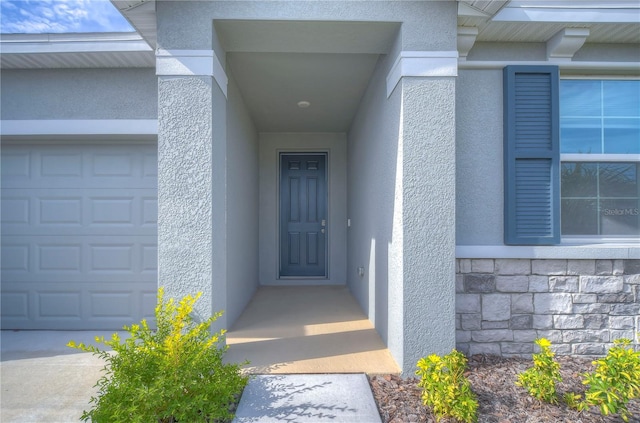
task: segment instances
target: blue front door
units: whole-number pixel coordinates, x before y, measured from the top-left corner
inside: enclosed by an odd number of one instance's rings
[[[326,265],[327,227],[327,189],[326,166],[327,158],[326,154],[281,154],[280,159],[281,170],[280,176],[280,277],[327,277]]]

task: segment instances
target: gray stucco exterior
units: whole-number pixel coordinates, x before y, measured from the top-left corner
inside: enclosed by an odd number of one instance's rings
[[[1,119],[15,128],[24,122],[110,122],[99,137],[122,142],[118,123],[157,122],[157,130],[145,134],[158,142],[158,282],[171,297],[203,291],[196,313],[200,319],[224,309],[218,328],[232,327],[260,285],[314,284],[347,285],[407,377],[414,373],[416,360],[431,353],[445,354],[456,346],[468,353],[531,354],[535,336],[550,334],[562,340],[559,353],[601,351],[614,337],[640,331],[638,277],[639,239],[595,243],[565,242],[551,246],[506,246],[504,241],[503,102],[503,67],[512,64],[559,66],[561,76],[639,78],[640,51],[635,22],[606,23],[589,31],[577,30],[579,41],[562,39],[564,25],[554,22],[493,23],[495,2],[413,1],[156,1],[152,12],[157,68],[114,67],[110,68],[2,69]],[[323,279],[284,278],[279,275],[279,153],[318,152],[328,156],[328,277]],[[2,135],[15,141],[34,138],[27,129]],[[343,124],[332,123],[322,108],[339,110]],[[591,298],[602,306],[594,314],[583,304]],[[265,130],[264,121],[277,121],[282,131]],[[330,101],[339,91],[351,106]],[[501,31],[502,25],[522,25],[522,31]],[[260,72],[237,66],[261,62]],[[605,321],[597,334],[589,333],[596,321]],[[477,36],[486,23],[494,33]],[[306,112],[295,103],[312,100]],[[561,39],[560,53],[550,39]],[[612,317],[602,310],[624,310]],[[50,138],[64,141],[65,131]],[[325,95],[312,90],[316,84]]]
[[[48,119],[156,119],[158,115],[158,94],[157,83],[153,69],[140,68],[136,69],[3,69],[1,86],[2,102],[1,118],[5,120]]]
[[[198,302],[197,312],[202,319],[226,307],[226,286],[221,279],[225,277],[226,263],[223,257],[213,255],[216,249],[224,251],[224,227],[225,213],[214,208],[214,175],[224,179],[224,170],[214,166],[213,122],[225,122],[226,116],[213,118],[213,84],[206,78],[180,78],[159,80],[159,105],[158,164],[158,241],[159,279],[168,297],[179,297],[186,292],[203,292],[203,301]],[[222,145],[224,154],[224,137],[215,147]],[[214,239],[214,226],[217,230]]]
[[[260,280],[255,276],[258,272],[259,235],[259,151],[258,134],[246,109],[233,79],[231,78],[229,88],[229,112],[227,116],[227,160],[232,163],[242,163],[242,165],[227,166],[227,175],[228,191],[234,194],[227,197],[227,222],[223,230],[227,231],[226,248],[228,256],[227,273],[228,299],[225,311],[228,322],[234,322],[244,309],[258,286]]]
[[[501,163],[503,155],[502,146],[502,74],[500,69],[491,69],[471,70],[461,69],[457,78],[456,101],[456,114],[459,118],[456,129],[456,244],[461,245],[502,245],[503,211],[503,169]]]
[[[386,343],[392,348],[401,349],[400,338],[396,335],[402,326],[402,303],[400,298],[402,259],[402,233],[394,232],[394,223],[401,223],[401,196],[395,192],[402,189],[401,180],[398,176],[402,162],[398,143],[387,140],[397,139],[400,129],[401,90],[395,90],[387,100],[383,82],[389,68],[391,58],[380,59],[349,134],[348,155],[359,159],[353,160],[348,168],[348,206],[351,222],[348,241],[349,248],[347,281],[351,290]],[[364,268],[364,275],[360,277],[357,270],[360,266]]]
[[[380,60],[349,136],[349,214],[352,226],[349,230],[349,262],[348,285],[396,358],[403,356],[409,361],[424,353],[422,345],[430,345],[431,350],[441,352],[451,348],[450,323],[438,318],[439,325],[429,325],[425,323],[437,317],[451,315],[454,305],[449,296],[451,287],[447,275],[454,271],[449,262],[454,253],[453,232],[445,226],[429,225],[429,221],[440,219],[453,220],[454,169],[444,157],[454,155],[453,79],[406,79],[387,99],[384,85],[380,83],[386,75],[386,60]],[[441,112],[448,110],[449,128],[431,124],[431,120],[441,122]],[[449,301],[433,301],[433,292],[441,293]],[[421,99],[426,90],[432,100],[427,104]],[[424,184],[424,177],[431,179],[432,184]],[[364,273],[361,277],[356,270],[361,267]],[[436,273],[432,271],[444,264]]]

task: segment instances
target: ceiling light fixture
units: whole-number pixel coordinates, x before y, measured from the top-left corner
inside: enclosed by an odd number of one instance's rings
[[[299,101],[297,104],[298,107],[303,109],[306,108],[307,108],[312,104],[308,101]]]

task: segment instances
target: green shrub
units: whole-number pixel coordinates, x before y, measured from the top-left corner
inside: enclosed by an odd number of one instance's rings
[[[534,341],[540,348],[540,353],[533,355],[534,366],[528,369],[519,375],[516,385],[523,387],[529,392],[529,394],[538,400],[554,404],[558,403],[556,387],[556,382],[561,382],[562,378],[559,371],[560,365],[554,359],[555,354],[550,350],[551,342],[544,338],[541,338]]]
[[[632,399],[640,397],[640,352],[635,351],[630,345],[631,341],[627,339],[614,340],[614,345],[608,352],[607,356],[592,363],[597,367],[593,372],[584,374],[583,384],[589,385],[584,401],[576,404],[576,408],[583,410],[591,406],[598,406],[603,415],[619,413],[624,421],[628,421],[632,415],[628,410],[626,404]]]
[[[471,389],[470,383],[464,374],[466,369],[467,360],[465,356],[454,349],[451,353],[443,357],[434,354],[419,360],[417,364],[418,369],[416,373],[420,378],[418,385],[423,388],[422,400],[425,405],[431,407],[438,421],[445,417],[452,417],[462,422],[469,423],[477,421],[477,413],[478,403],[474,394]]]
[[[176,304],[172,298],[165,302],[162,288],[160,288],[155,313],[157,329],[151,330],[145,320],[124,329],[129,332],[130,337],[124,341],[114,332],[110,341],[98,336],[95,341],[113,349],[113,353],[88,345],[71,341],[67,346],[93,353],[106,361],[103,376],[97,381],[98,394],[89,401],[93,408],[82,415],[82,421],[139,423],[159,422],[163,423],[182,422],[220,422],[229,421],[234,417],[230,407],[237,401],[248,379],[242,375],[238,364],[223,364],[222,359],[227,347],[220,344],[225,330],[214,334],[210,333],[210,326],[223,313],[218,313],[204,322],[196,323],[191,316],[194,304],[201,295],[187,296]]]

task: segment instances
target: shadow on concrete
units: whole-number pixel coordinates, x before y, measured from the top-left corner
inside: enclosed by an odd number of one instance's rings
[[[227,334],[227,360],[233,362],[251,361],[246,367],[247,371],[254,374],[277,373],[365,373],[373,374],[398,373],[399,368],[376,331],[346,287],[325,286],[299,287],[261,287],[238,320]]]
[[[256,413],[256,421],[260,421],[266,418],[277,418],[283,421],[295,421],[302,417],[309,419],[314,418],[336,418],[336,411],[344,412],[349,410],[356,411],[352,408],[313,402],[308,400],[295,404],[282,401],[293,396],[308,395],[321,396],[320,391],[324,389],[330,389],[333,382],[327,381],[313,385],[299,383],[287,382],[287,376],[275,376],[271,379],[257,379],[254,387],[256,395],[252,396],[250,401],[245,404]]]
[[[265,375],[252,378],[244,392],[234,422],[238,423],[257,422],[265,423],[272,422],[316,422],[323,421],[346,422],[371,422],[380,421],[366,377],[362,375],[351,374],[349,375]]]

